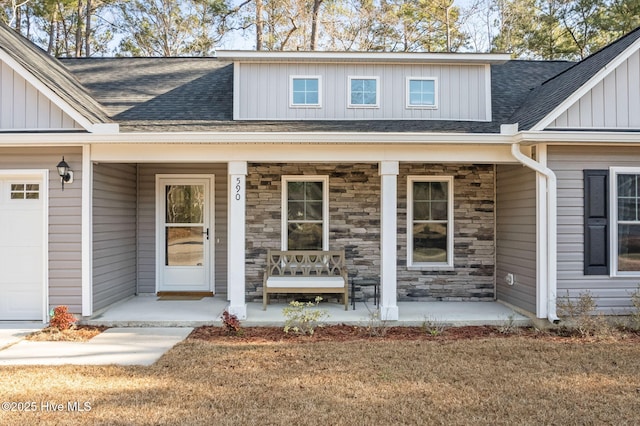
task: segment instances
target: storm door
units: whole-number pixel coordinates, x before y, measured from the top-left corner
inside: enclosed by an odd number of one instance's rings
[[[201,177],[202,176],[167,177],[157,176],[157,237],[158,291],[181,291],[192,292],[213,291],[213,264],[211,244],[213,240],[213,230],[211,226],[213,214],[213,206],[211,192],[213,185],[213,176]]]

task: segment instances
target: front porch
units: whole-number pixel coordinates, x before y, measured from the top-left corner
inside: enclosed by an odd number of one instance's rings
[[[129,327],[152,326],[150,327],[221,325],[221,314],[229,304],[224,297],[206,297],[199,300],[158,300],[157,296],[136,296],[111,306],[92,317],[84,318],[81,322],[88,325],[102,325],[116,327]],[[398,321],[387,321],[388,326],[419,326],[426,322],[441,323],[451,326],[482,325],[502,325],[509,323],[520,326],[531,325],[531,320],[498,302],[398,302],[399,317]],[[343,305],[336,303],[322,303],[318,309],[326,310],[329,315],[322,323],[331,324],[367,325],[371,320],[371,314],[377,308],[370,303],[356,302],[355,309],[344,310]],[[285,319],[282,313],[285,304],[270,304],[266,311],[262,311],[262,303],[247,303],[247,319],[242,321],[242,326],[283,326]]]

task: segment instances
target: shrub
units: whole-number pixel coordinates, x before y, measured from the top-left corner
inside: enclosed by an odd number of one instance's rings
[[[311,309],[317,307],[322,299],[322,297],[317,296],[314,302],[303,302],[293,301],[289,303],[289,306],[284,308],[282,312],[285,317],[284,333],[292,332],[296,334],[309,335],[313,335],[320,320],[329,316],[328,312],[325,310]]]
[[[631,299],[633,307],[630,316],[631,327],[636,331],[640,331],[640,284],[637,289],[631,294]]]
[[[433,337],[439,336],[439,335],[443,334],[447,327],[446,323],[440,321],[436,318],[431,316],[425,316],[424,320],[422,324],[421,329],[427,334]]]
[[[60,331],[69,329],[77,322],[77,318],[72,314],[68,312],[68,306],[58,306],[51,311],[50,327],[58,329]]]
[[[239,320],[236,315],[229,313],[226,308],[222,314],[222,318],[223,326],[225,330],[228,335],[234,334],[235,335],[241,335],[242,333],[241,324]]]
[[[366,328],[369,337],[383,337],[387,334],[388,326],[388,321],[381,319],[380,309],[370,310],[367,305],[369,312],[368,320]]]
[[[577,331],[581,337],[594,336],[603,337],[612,335],[615,332],[602,313],[596,313],[596,301],[589,291],[581,293],[575,301],[570,298],[568,292],[566,297],[558,300],[557,304],[558,310],[558,314],[566,319],[568,323],[567,326],[572,329]]]

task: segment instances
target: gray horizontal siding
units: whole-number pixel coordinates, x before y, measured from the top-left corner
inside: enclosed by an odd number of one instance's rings
[[[339,120],[372,119],[409,119],[486,120],[490,115],[488,99],[487,75],[489,68],[481,65],[346,64],[309,63],[243,63],[239,65],[238,85],[234,101],[239,114],[237,119],[309,120],[328,119]],[[437,109],[406,108],[406,77],[433,77],[437,79],[439,104]],[[318,108],[290,108],[290,76],[321,76],[321,92],[322,106]],[[379,78],[379,108],[348,108],[349,96],[348,76]]]
[[[588,291],[596,298],[599,309],[606,314],[623,313],[630,305],[630,293],[636,290],[640,281],[640,277],[633,278],[588,275],[584,276],[584,221],[583,214],[584,198],[583,169],[606,169],[617,166],[640,167],[640,150],[636,147],[598,147],[582,146],[578,147],[560,146],[551,146],[548,150],[550,167],[556,172],[558,179],[558,297],[576,297],[581,293]]]
[[[69,306],[70,311],[77,314],[81,313],[82,293],[81,228],[81,193],[83,175],[82,166],[82,150],[78,147],[57,147],[47,148],[40,147],[36,148],[0,148],[0,169],[49,169],[49,260],[48,264],[49,274],[49,308],[61,305]],[[74,183],[66,185],[62,192],[60,180],[55,167],[63,155],[74,173]]]
[[[135,294],[136,290],[136,220],[137,174],[135,165],[111,164],[95,164],[93,170],[93,309],[98,310],[118,301]]]
[[[156,293],[155,271],[156,265],[156,259],[155,236],[156,232],[155,191],[155,180],[157,174],[215,174],[215,223],[214,234],[211,240],[215,248],[215,292],[225,294],[227,289],[227,164],[139,164],[138,221],[138,293]]]
[[[534,172],[521,166],[513,166],[501,165],[497,167],[496,188],[496,220],[497,224],[496,235],[496,250],[497,274],[496,278],[497,298],[533,313],[536,313],[536,177]],[[513,286],[507,284],[505,278],[508,273],[514,274],[516,282]]]

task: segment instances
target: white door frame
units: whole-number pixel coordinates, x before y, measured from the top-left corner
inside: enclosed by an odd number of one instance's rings
[[[155,217],[156,221],[155,229],[156,239],[156,292],[163,291],[164,271],[164,239],[162,234],[164,231],[164,207],[165,203],[163,189],[163,180],[198,179],[205,179],[209,180],[209,189],[207,194],[208,200],[207,204],[208,210],[208,217],[205,218],[208,223],[209,232],[208,263],[209,261],[207,278],[209,285],[207,291],[215,292],[215,284],[214,280],[215,274],[215,240],[215,175],[213,174],[156,174],[156,185],[155,189],[156,203],[156,213]]]
[[[49,270],[48,266],[49,262],[48,250],[49,236],[49,223],[48,219],[49,207],[49,169],[23,169],[21,170],[0,170],[0,178],[8,178],[12,177],[25,178],[35,178],[40,180],[41,188],[40,192],[42,203],[42,258],[43,263],[42,270],[42,318],[43,323],[48,323],[49,318],[48,311],[48,300],[49,294],[48,290]]]

